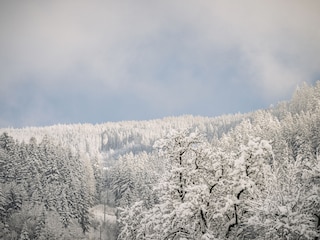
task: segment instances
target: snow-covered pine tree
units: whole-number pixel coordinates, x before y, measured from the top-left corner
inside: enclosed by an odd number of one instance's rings
[[[78,221],[82,229],[83,234],[87,233],[89,231],[90,227],[90,220],[89,215],[90,201],[88,191],[84,184],[81,184],[81,187],[79,191],[79,197],[77,211],[78,211],[77,216],[78,214]]]

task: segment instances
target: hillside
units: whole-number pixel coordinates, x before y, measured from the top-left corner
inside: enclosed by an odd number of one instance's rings
[[[0,133],[5,132],[20,142],[28,142],[33,136],[37,141],[41,141],[45,136],[49,137],[52,142],[72,149],[77,152],[87,153],[91,156],[100,158],[107,165],[119,156],[130,152],[137,153],[143,151],[151,152],[155,141],[165,136],[172,129],[183,129],[187,128],[196,129],[206,133],[208,139],[219,138],[222,134],[227,132],[241,122],[245,118],[251,114],[238,114],[236,115],[228,115],[214,118],[189,116],[174,117],[170,117],[162,119],[147,121],[111,122],[96,125],[88,124],[62,125],[57,125],[45,127],[31,127],[19,129],[0,129]]]
[[[228,115],[213,118],[196,116],[171,117],[149,121],[113,122],[94,125],[89,124],[57,125],[39,128],[33,127],[18,129],[0,129],[0,219],[1,239],[88,239],[93,236],[98,239],[99,228],[103,238],[118,236],[118,239],[259,239],[264,236],[270,239],[319,239],[320,221],[320,81],[314,86],[302,85],[293,95],[291,101],[279,103],[272,107],[244,114]],[[109,226],[103,225],[101,208],[105,202],[110,215]]]

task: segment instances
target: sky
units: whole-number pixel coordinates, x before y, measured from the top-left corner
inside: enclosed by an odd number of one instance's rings
[[[303,82],[311,84],[320,79],[320,1],[316,0],[272,0],[266,1],[244,0],[163,0],[159,1],[141,0],[134,1],[88,0],[45,0],[1,0],[0,7],[0,128],[11,127],[44,126],[56,124],[83,123],[100,123],[112,121],[145,120],[190,114],[212,117],[224,114],[243,113],[267,107],[280,101],[289,100],[297,86]]]

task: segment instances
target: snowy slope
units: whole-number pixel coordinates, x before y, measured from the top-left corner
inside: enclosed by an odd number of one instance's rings
[[[30,127],[19,129],[8,128],[6,129],[0,129],[0,134],[6,132],[15,139],[21,142],[29,142],[31,137],[35,137],[39,143],[47,135],[54,143],[69,147],[75,151],[87,153],[92,157],[97,157],[101,159],[105,162],[113,159],[117,159],[119,155],[131,152],[137,153],[143,151],[151,152],[155,140],[163,137],[172,129],[183,129],[187,128],[198,129],[202,132],[206,133],[209,140],[219,137],[241,122],[245,118],[250,115],[235,114],[237,115],[229,115],[212,118],[195,116],[170,117],[162,119],[145,121],[110,122],[95,125],[89,124],[57,125],[45,127]]]

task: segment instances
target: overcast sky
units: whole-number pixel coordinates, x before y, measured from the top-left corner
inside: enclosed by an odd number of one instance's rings
[[[134,1],[82,0],[23,1],[13,0],[2,0],[0,7],[0,127],[8,127],[41,126],[62,123],[100,123],[110,121],[133,120],[143,120],[188,114],[207,116],[217,116],[223,114],[253,111],[290,98],[297,85],[303,82],[312,83],[320,79],[320,1],[286,1],[282,0],[266,1],[245,0],[241,1],[163,0],[159,1],[141,0]]]

